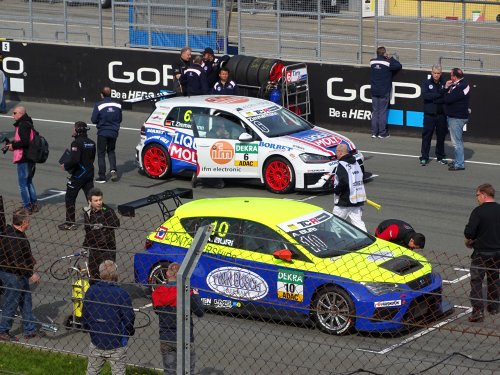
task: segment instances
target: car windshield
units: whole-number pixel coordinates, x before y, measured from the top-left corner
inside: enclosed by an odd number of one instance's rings
[[[320,258],[326,258],[340,256],[367,247],[373,243],[375,239],[354,226],[326,211],[320,210],[294,219],[278,225],[278,227],[286,232],[313,255]]]
[[[245,110],[240,113],[247,118],[247,120],[267,137],[272,138],[292,134],[313,128],[314,126],[295,114],[279,106],[273,106],[260,109],[249,110]]]

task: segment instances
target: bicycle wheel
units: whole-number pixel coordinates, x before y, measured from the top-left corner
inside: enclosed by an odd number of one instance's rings
[[[51,265],[49,270],[52,277],[60,281],[68,279],[70,276],[79,270],[85,269],[85,261],[81,255],[73,255],[66,256],[58,259]]]

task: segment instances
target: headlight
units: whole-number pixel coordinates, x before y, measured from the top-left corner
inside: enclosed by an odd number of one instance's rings
[[[333,160],[331,156],[327,156],[315,154],[307,153],[303,153],[299,155],[299,156],[304,163],[313,164],[318,164],[327,163]]]
[[[407,291],[398,284],[393,283],[373,282],[361,282],[361,284],[365,286],[371,293],[378,296],[386,293],[397,292],[403,292]]]

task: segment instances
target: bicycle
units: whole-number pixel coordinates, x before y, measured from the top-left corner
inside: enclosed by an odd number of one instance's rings
[[[62,257],[53,262],[49,269],[51,276],[58,280],[62,281],[67,279],[76,273],[79,276],[83,275],[84,276],[90,277],[88,266],[88,250],[82,250],[72,254]]]

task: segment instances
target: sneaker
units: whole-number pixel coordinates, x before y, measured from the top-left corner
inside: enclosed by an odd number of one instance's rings
[[[472,314],[471,315],[468,319],[468,321],[474,323],[483,322],[484,320],[484,315],[482,311],[478,310],[473,310]]]
[[[378,138],[381,139],[386,139],[390,137],[390,134],[385,134],[387,135],[378,135]]]
[[[453,165],[449,167],[448,170],[451,171],[458,171],[465,170],[465,168],[463,167],[458,167]]]
[[[372,139],[376,139],[377,137],[377,135],[373,134],[371,136]]]
[[[31,213],[36,213],[40,211],[40,205],[37,203],[33,203],[35,204],[32,204],[30,209]]]
[[[111,181],[115,182],[118,181],[118,175],[116,171],[117,170],[111,170],[110,175],[111,173]]]
[[[427,159],[421,159],[420,161],[420,165],[422,166],[426,166],[429,162],[429,160]]]
[[[446,165],[447,167],[448,163],[445,159],[437,159],[437,161],[439,164]]]
[[[46,337],[47,335],[44,331],[38,330],[35,331],[31,333],[23,335],[24,339],[41,338]]]
[[[8,332],[3,332],[1,333],[0,334],[0,341],[7,341],[14,342],[19,341],[17,337],[13,335]]]
[[[65,223],[58,225],[58,229],[61,230],[69,231],[71,230],[75,230],[79,227],[74,223],[69,223],[65,222]]]
[[[95,179],[95,182],[101,184],[106,183],[106,178],[102,177],[99,177]]]

